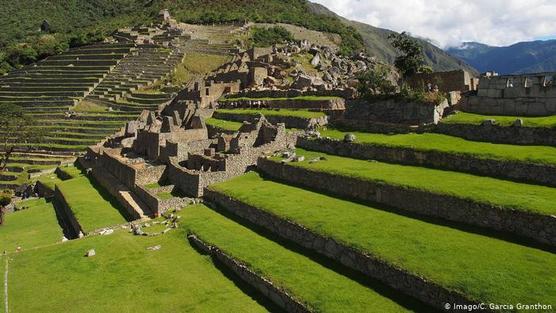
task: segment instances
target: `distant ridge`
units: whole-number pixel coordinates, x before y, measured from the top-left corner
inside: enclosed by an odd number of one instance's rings
[[[466,42],[460,47],[447,49],[448,53],[468,63],[482,72],[491,71],[495,71],[501,74],[514,74],[556,71],[556,40],[549,40],[545,41],[540,41],[522,42],[506,47],[496,47],[474,42]]]

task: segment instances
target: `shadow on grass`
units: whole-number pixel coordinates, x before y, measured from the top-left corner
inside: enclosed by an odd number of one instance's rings
[[[245,294],[262,306],[269,312],[281,313],[286,312],[264,296],[257,290],[243,280],[236,274],[231,270],[229,269],[219,261],[208,254],[195,245],[191,244],[188,240],[186,240],[191,247],[200,254],[211,258],[212,262],[217,269],[238,288]]]
[[[130,222],[134,220],[134,219],[126,209],[119,203],[117,199],[113,196],[101,185],[90,175],[86,175],[85,177],[89,180],[91,184],[99,193],[104,200],[110,203],[113,207],[117,209],[120,214],[124,217],[126,221]]]
[[[389,206],[384,204],[351,198],[331,192],[327,190],[308,186],[273,177],[261,171],[257,171],[263,179],[270,181],[276,182],[314,192],[346,201],[371,207],[375,209],[385,211],[413,219],[419,220],[431,224],[448,227],[457,230],[497,239],[524,246],[541,250],[552,253],[556,253],[556,248],[549,245],[540,243],[531,239],[525,238],[514,234],[481,227],[424,215]]]
[[[269,240],[274,241],[286,249],[305,256],[309,258],[313,261],[345,277],[369,288],[385,297],[390,299],[409,310],[417,312],[441,312],[411,297],[402,294],[398,291],[385,285],[380,281],[370,278],[359,272],[351,269],[329,258],[311,250],[303,247],[291,241],[282,238],[268,230],[249,221],[237,216],[218,205],[210,203],[209,207],[223,216],[253,231]]]

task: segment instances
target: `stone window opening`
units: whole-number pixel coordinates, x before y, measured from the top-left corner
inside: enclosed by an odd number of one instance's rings
[[[513,78],[509,78],[508,80],[507,78],[506,87],[509,88],[513,88],[514,86]]]
[[[531,78],[530,77],[526,77],[525,79],[524,86],[526,88],[531,88],[533,86],[533,82]]]
[[[543,87],[548,87],[553,85],[554,80],[554,76],[548,75],[546,75],[543,80]]]

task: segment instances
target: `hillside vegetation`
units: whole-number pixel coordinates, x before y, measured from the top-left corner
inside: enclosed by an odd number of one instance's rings
[[[153,23],[160,9],[167,8],[179,22],[210,24],[215,23],[239,23],[250,22],[287,23],[301,26],[314,30],[339,34],[342,38],[341,52],[350,53],[364,48],[362,37],[351,27],[344,24],[336,17],[320,15],[311,11],[306,0],[286,0],[256,1],[246,0],[234,1],[230,0],[210,1],[186,0],[149,0],[73,0],[51,1],[23,0],[4,4],[0,15],[0,74],[14,68],[31,63],[46,56],[58,53],[72,46],[77,46],[101,40],[120,27]],[[45,19],[49,25],[49,30],[41,32],[40,27]]]
[[[69,0],[52,1],[23,0],[4,3],[0,15],[0,75],[13,68],[31,63],[46,56],[58,53],[68,47],[82,45],[101,40],[117,28],[154,22],[160,9],[167,8],[176,19],[181,22],[204,24],[257,22],[262,23],[286,23],[305,27],[313,30],[339,34],[343,40],[340,46],[342,53],[350,53],[365,48],[378,59],[385,62],[392,62],[396,56],[396,51],[390,44],[387,38],[391,31],[347,20],[338,16],[324,7],[304,0],[271,0],[265,1],[243,0],[220,0],[216,1],[182,0]],[[426,63],[436,70],[448,70],[462,68],[474,70],[463,62],[453,57],[426,41],[420,40],[426,59]],[[48,32],[40,32],[40,26],[45,19],[51,28]]]

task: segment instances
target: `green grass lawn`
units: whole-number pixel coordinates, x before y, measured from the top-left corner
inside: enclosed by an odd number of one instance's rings
[[[340,97],[332,96],[299,96],[290,98],[284,97],[275,97],[277,98],[269,97],[261,97],[257,98],[243,97],[232,97],[224,98],[217,100],[220,102],[245,101],[284,101],[288,100],[307,101],[323,101],[341,99]]]
[[[414,188],[438,194],[445,194],[476,201],[491,204],[509,209],[514,209],[546,214],[556,214],[556,188],[526,184],[457,172],[447,171],[428,168],[354,159],[305,150],[299,148],[296,154],[305,156],[306,160],[310,160],[323,156],[327,159],[312,163],[306,162],[293,162],[286,165],[295,166],[342,176],[347,176],[359,179],[399,186]],[[274,158],[278,162],[282,158]]]
[[[243,124],[239,122],[230,121],[219,119],[214,118],[210,118],[205,120],[206,124],[214,127],[217,128],[230,131],[238,131],[239,129]]]
[[[63,181],[54,173],[48,173],[50,174],[45,174],[38,177],[37,180],[47,187],[51,190],[54,191],[55,187],[55,185]]]
[[[249,173],[224,183],[216,184],[211,188],[243,202],[291,221],[296,221],[313,231],[333,238],[345,244],[373,255],[385,261],[447,288],[461,292],[481,301],[497,303],[556,303],[556,293],[553,292],[556,285],[556,254],[484,236],[430,223],[294,187],[263,179],[255,173]]]
[[[73,165],[70,165],[66,166],[61,166],[60,165],[59,170],[67,175],[72,178],[76,178],[82,176],[83,174],[81,170],[75,166]]]
[[[169,232],[163,236],[149,237],[135,236],[120,230],[109,236],[96,236],[68,242],[34,251],[26,251],[10,256],[9,304],[11,312],[103,312],[107,313],[134,312],[265,312],[266,310],[250,297],[246,295],[217,269],[208,257],[199,255],[185,240],[185,232],[181,230]],[[90,249],[95,249],[97,255],[88,258],[83,255]],[[157,251],[150,251],[145,248],[160,245],[161,249]]]
[[[436,151],[455,154],[466,155],[484,159],[511,160],[535,163],[556,165],[556,147],[540,146],[525,146],[502,144],[496,144],[466,140],[462,138],[439,134],[428,133],[420,134],[413,133],[392,135],[371,133],[355,132],[350,132],[356,136],[356,142],[363,144],[369,144],[381,146],[408,148],[420,151]],[[347,132],[343,132],[335,129],[320,130],[322,136],[341,140]]]
[[[125,223],[126,220],[119,211],[119,208],[114,201],[111,200],[108,194],[95,188],[86,176],[76,178],[60,182],[57,185],[64,196],[79,223],[85,232],[92,231],[101,228]]]
[[[490,119],[494,119],[498,125],[503,126],[510,126],[519,118],[523,120],[523,127],[537,127],[556,128],[556,115],[549,116],[543,117],[530,117],[508,116],[498,116],[482,115],[464,112],[456,112],[458,113],[449,116],[443,119],[441,123],[450,124],[466,124],[479,125],[485,120]]]
[[[304,118],[310,119],[311,118],[319,118],[325,116],[325,112],[319,112],[304,110],[299,110],[281,109],[277,110],[267,109],[218,109],[217,112],[224,114],[240,114],[257,115],[262,114],[266,116],[284,116]]]
[[[202,205],[187,207],[184,214],[185,227],[196,234],[204,241],[216,246],[228,254],[248,265],[251,269],[280,287],[286,290],[297,299],[309,306],[315,312],[372,312],[400,312],[408,311],[392,300],[320,264],[301,254],[291,251],[277,243],[263,237],[249,229],[234,222]]]
[[[16,205],[21,208],[24,207],[27,209],[6,214],[6,219],[4,225],[0,226],[0,253],[4,251],[14,252],[19,245],[24,250],[55,243],[61,241],[63,234],[61,229],[58,223],[53,205],[47,202],[43,199],[30,199],[32,200],[21,201]]]

